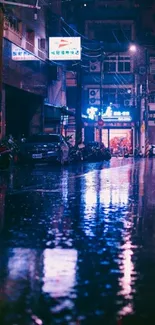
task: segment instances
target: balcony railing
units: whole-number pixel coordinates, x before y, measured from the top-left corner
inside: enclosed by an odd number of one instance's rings
[[[11,27],[8,20],[5,17],[4,19],[4,28],[3,37],[8,39],[10,41],[18,45],[19,46],[23,45],[22,44],[22,34],[18,31]]]
[[[35,51],[34,44],[31,43],[27,41],[25,42],[25,46],[26,44],[25,49],[32,53],[36,52]]]
[[[42,51],[43,50],[38,49],[38,57],[42,59],[42,60],[46,60],[47,57],[46,52]]]

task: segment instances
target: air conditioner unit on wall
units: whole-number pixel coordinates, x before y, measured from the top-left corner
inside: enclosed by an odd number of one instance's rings
[[[93,106],[94,105],[100,105],[100,89],[89,89],[89,104]]]
[[[124,105],[125,107],[129,107],[133,105],[133,100],[131,99],[128,99],[124,100]]]
[[[98,72],[96,73],[100,72],[101,68],[100,70],[100,61],[90,61],[90,72]]]

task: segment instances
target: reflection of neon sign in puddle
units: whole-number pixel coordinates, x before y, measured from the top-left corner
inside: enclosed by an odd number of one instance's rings
[[[76,270],[77,256],[77,251],[73,249],[66,249],[56,248],[54,249],[46,249],[44,252],[44,273],[43,282],[44,282],[42,290],[46,293],[50,294],[50,296],[56,298],[69,296],[70,292],[75,285]]]

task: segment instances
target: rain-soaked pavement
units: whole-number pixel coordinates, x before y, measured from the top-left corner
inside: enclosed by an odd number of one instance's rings
[[[45,167],[38,167],[32,170],[26,168],[14,170],[10,172],[0,172],[0,325],[86,325],[110,325],[122,325],[155,324],[155,160],[143,160],[138,161],[114,159],[108,164],[89,164],[67,168]]]

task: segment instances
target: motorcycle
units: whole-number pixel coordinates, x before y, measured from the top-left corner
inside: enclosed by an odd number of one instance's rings
[[[82,153],[81,149],[75,146],[74,147],[70,147],[70,156],[69,154],[70,160],[69,158],[70,162],[81,162],[83,159]]]

